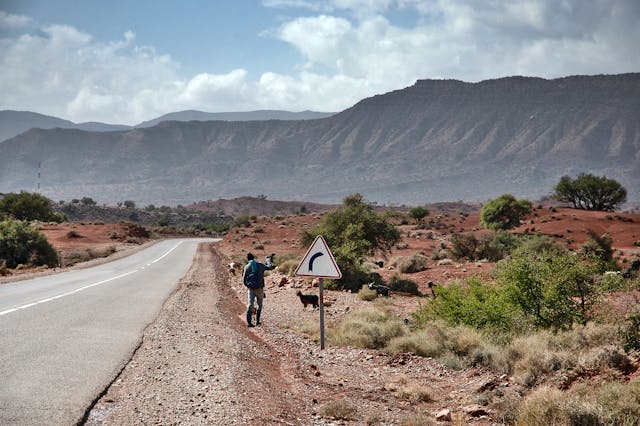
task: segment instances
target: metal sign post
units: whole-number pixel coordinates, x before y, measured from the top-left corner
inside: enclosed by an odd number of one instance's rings
[[[318,235],[297,267],[295,273],[298,276],[319,278],[319,300],[320,322],[320,344],[322,350],[325,346],[324,308],[324,299],[323,278],[341,279],[342,275],[332,254],[322,236]]]
[[[325,347],[325,338],[324,315],[324,311],[323,288],[323,278],[319,278],[319,309],[320,331],[320,348],[322,351]]]

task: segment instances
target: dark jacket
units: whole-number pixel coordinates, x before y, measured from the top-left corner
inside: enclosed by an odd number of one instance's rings
[[[251,262],[255,262],[257,266],[257,272],[259,283],[259,288],[264,288],[264,272],[267,270],[271,270],[275,269],[275,265],[271,263],[270,258],[267,258],[266,264],[261,263],[255,260],[248,262],[245,266],[243,272],[243,284],[247,285],[246,284],[245,279],[247,275],[251,269]]]

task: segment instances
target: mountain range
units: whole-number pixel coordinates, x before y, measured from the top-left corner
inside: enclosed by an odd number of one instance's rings
[[[511,77],[470,83],[454,80],[418,80],[413,86],[368,98],[345,110],[329,117],[309,120],[229,121],[163,121],[154,126],[104,132],[71,129],[33,129],[0,143],[0,192],[35,189],[39,163],[42,193],[56,200],[90,196],[102,203],[130,199],[143,203],[188,203],[199,200],[262,194],[270,198],[336,202],[349,193],[360,192],[369,200],[381,203],[416,204],[438,201],[483,201],[504,193],[534,199],[550,193],[561,176],[586,172],[617,179],[627,188],[632,204],[640,199],[640,73],[614,75],[576,76],[554,79]]]
[[[163,115],[154,119],[142,122],[134,126],[94,122],[76,123],[55,117],[27,111],[1,110],[0,115],[0,141],[16,136],[32,128],[50,129],[55,128],[77,129],[97,132],[131,129],[141,127],[151,127],[163,121],[209,121],[213,120],[232,121],[275,120],[303,120],[329,117],[335,113],[316,112],[312,111],[293,112],[278,110],[262,110],[243,112],[224,112],[214,113],[192,110],[179,111]]]

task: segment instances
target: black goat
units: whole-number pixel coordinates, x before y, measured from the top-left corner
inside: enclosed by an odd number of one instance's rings
[[[367,285],[370,290],[376,290],[377,294],[379,295],[381,294],[385,296],[389,296],[390,288],[390,287],[380,284],[371,283]]]

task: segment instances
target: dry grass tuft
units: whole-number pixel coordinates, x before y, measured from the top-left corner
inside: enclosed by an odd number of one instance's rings
[[[329,327],[327,334],[329,344],[336,346],[350,346],[362,348],[376,349],[383,348],[392,338],[403,335],[406,329],[402,321],[377,307],[371,307],[355,311],[344,317],[337,323]]]
[[[376,299],[378,296],[377,291],[374,289],[369,289],[367,285],[363,285],[359,292],[358,293],[358,297],[362,300],[368,301],[372,301]]]
[[[356,420],[357,410],[354,406],[343,400],[339,400],[330,402],[324,405],[320,408],[319,412],[322,417],[329,418],[337,420]]]

